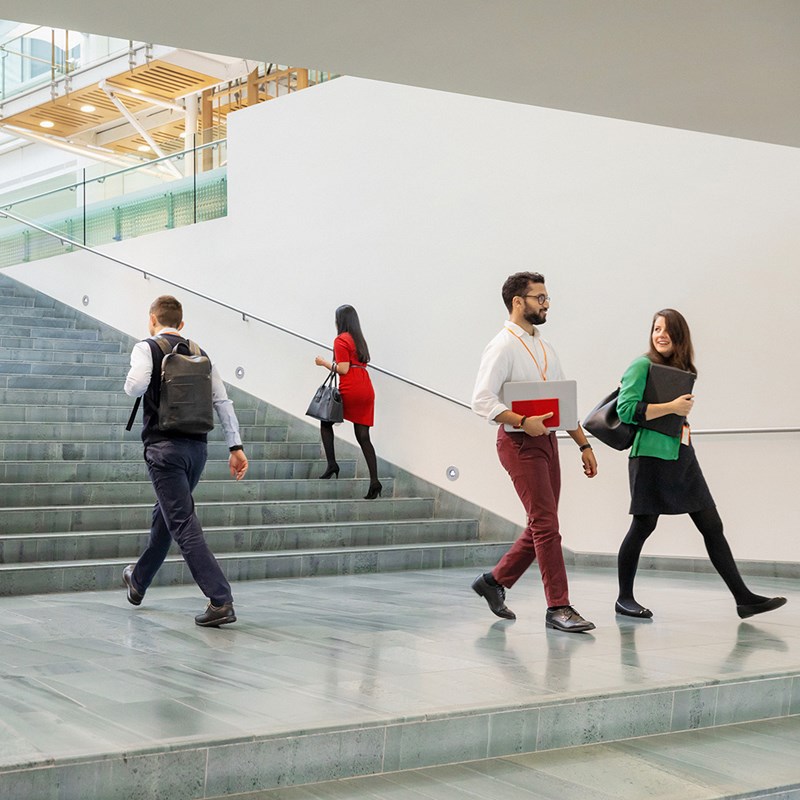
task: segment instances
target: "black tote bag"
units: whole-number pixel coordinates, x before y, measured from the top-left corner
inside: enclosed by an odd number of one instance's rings
[[[624,451],[632,446],[636,432],[636,426],[622,422],[617,413],[617,400],[619,392],[619,387],[601,401],[587,416],[583,423],[583,428],[603,443],[617,450]]]
[[[307,415],[324,422],[339,423],[343,422],[343,407],[341,395],[338,386],[338,377],[334,366],[323,383],[316,391],[306,411]]]

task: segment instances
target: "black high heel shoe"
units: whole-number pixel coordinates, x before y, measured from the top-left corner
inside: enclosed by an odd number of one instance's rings
[[[329,466],[326,470],[320,477],[320,479],[329,479],[332,477],[336,477],[338,480],[338,476],[340,469],[339,465],[335,464],[334,466]]]
[[[375,499],[381,495],[382,489],[382,484],[378,481],[370,483],[368,492],[363,499],[368,500]]]

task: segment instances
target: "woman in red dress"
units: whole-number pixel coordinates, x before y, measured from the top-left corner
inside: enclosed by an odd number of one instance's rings
[[[375,451],[370,439],[369,429],[374,423],[374,390],[367,369],[370,356],[356,310],[351,305],[342,305],[335,311],[335,321],[338,334],[334,342],[334,359],[332,363],[319,356],[315,360],[316,364],[329,370],[335,367],[340,379],[340,391],[342,398],[344,419],[353,422],[356,439],[361,448],[367,463],[370,479],[369,490],[364,499],[374,499],[381,494],[382,486],[377,477],[377,461]],[[321,479],[328,479],[339,474],[339,468],[335,458],[333,428],[333,423],[322,421],[321,426],[321,438],[327,461],[327,468]]]

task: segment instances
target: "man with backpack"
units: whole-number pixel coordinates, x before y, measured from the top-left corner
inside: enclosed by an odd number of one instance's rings
[[[180,335],[183,325],[182,304],[175,298],[164,294],[152,303],[149,314],[149,338],[136,344],[131,354],[131,365],[124,387],[127,395],[138,398],[128,426],[129,431],[141,398],[144,402],[142,438],[144,445],[144,456],[157,499],[154,509],[148,545],[136,564],[127,566],[122,573],[129,603],[138,606],[166,556],[172,540],[176,541],[194,579],[209,601],[205,612],[195,617],[196,625],[214,627],[236,621],[231,588],[216,559],[206,543],[195,509],[192,492],[199,481],[207,459],[207,432],[213,427],[212,406],[221,424],[230,453],[229,463],[231,476],[238,480],[244,477],[249,465],[241,443],[238,421],[219,374],[203,351]]]

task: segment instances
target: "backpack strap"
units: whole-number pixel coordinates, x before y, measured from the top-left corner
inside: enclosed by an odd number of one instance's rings
[[[168,340],[162,336],[156,336],[144,341],[149,344],[152,343],[156,344],[165,356],[174,350]],[[134,421],[142,400],[142,396],[136,397],[136,399],[126,427],[126,431],[131,431]],[[194,353],[193,347],[199,356],[199,348],[193,343],[189,342],[190,350]]]

